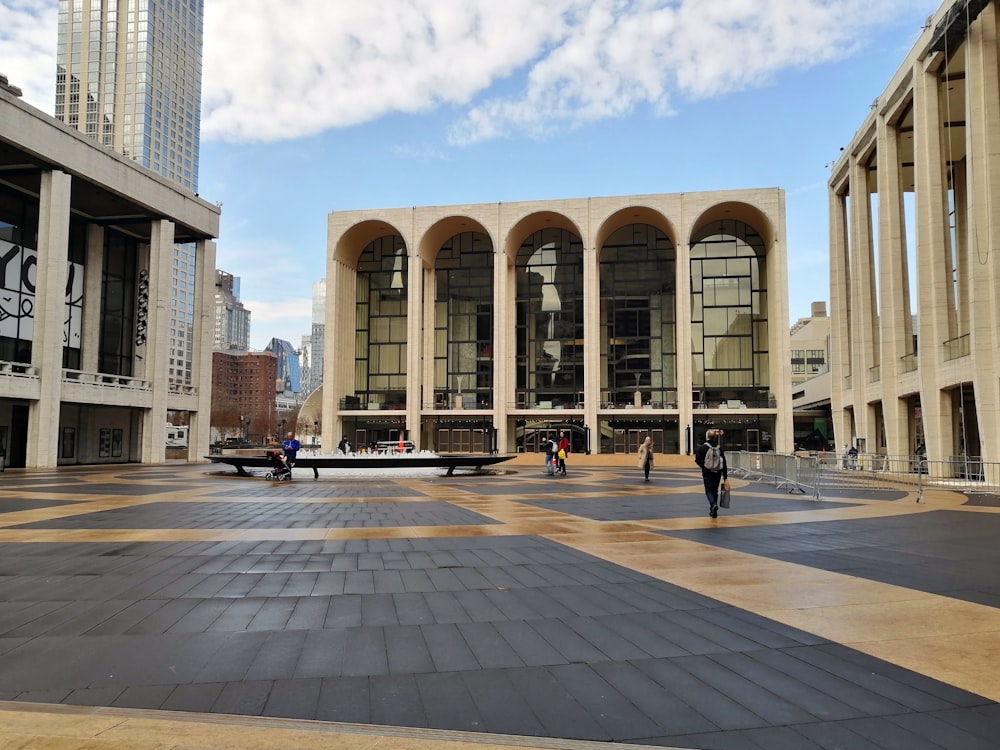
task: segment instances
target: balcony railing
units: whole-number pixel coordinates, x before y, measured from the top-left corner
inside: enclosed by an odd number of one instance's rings
[[[913,372],[918,369],[918,358],[915,352],[905,355],[900,358],[901,362],[901,372],[906,373]]]
[[[868,371],[869,375],[869,383],[876,383],[881,380],[881,376],[880,365],[875,365],[870,367]]]
[[[970,334],[965,334],[961,336],[947,340],[943,344],[945,351],[945,361],[949,361],[970,355],[971,351],[970,344]]]
[[[39,378],[39,373],[38,368],[30,364],[26,363],[6,361],[0,361],[0,376],[20,378]]]
[[[65,369],[64,368],[62,378],[64,382],[77,383],[85,385],[92,385],[127,390],[151,390],[150,382],[142,379],[104,373],[96,373]]]

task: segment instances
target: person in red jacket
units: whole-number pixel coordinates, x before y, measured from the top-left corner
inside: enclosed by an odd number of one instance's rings
[[[557,473],[561,473],[562,475],[566,475],[566,457],[570,451],[570,440],[566,431],[562,431],[560,434],[560,439],[558,444],[557,455],[558,464],[557,465]]]

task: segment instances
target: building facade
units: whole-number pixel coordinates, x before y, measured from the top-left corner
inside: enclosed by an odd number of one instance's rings
[[[357,445],[405,436],[421,447],[445,452],[538,451],[543,434],[555,429],[569,432],[576,452],[631,453],[648,433],[662,453],[689,453],[710,425],[726,429],[729,449],[792,450],[784,196],[780,189],[750,190],[338,212],[329,215],[322,432],[325,451],[345,433]]]
[[[3,290],[0,320],[0,446],[8,465],[47,469],[61,464],[119,462],[161,463],[165,456],[168,411],[187,412],[191,435],[189,459],[197,460],[208,443],[212,314],[211,285],[219,220],[219,208],[22,102],[7,91],[0,91],[0,254]],[[191,385],[179,386],[170,378],[173,332],[168,310],[177,241],[197,247],[197,260],[190,272],[197,283],[190,325],[199,347],[192,354]]]
[[[962,0],[941,5],[835,165],[829,182],[831,259],[832,375],[831,399],[838,444],[852,442],[865,452],[912,456],[924,444],[929,460],[979,456],[988,461],[1000,461],[1000,436],[991,428],[1000,406],[1000,350],[997,346],[1000,304],[1000,255],[992,251],[1000,245],[1000,70],[997,0]]]
[[[215,295],[215,320],[213,348],[220,351],[247,351],[249,347],[249,333],[251,313],[240,300],[240,278],[220,270],[216,270]]]
[[[212,356],[212,412],[213,442],[221,442],[234,437],[240,442],[261,443],[267,437],[275,435],[278,425],[278,415],[275,402],[275,384],[277,376],[277,358],[269,352],[225,352],[215,351]]]
[[[55,117],[168,179],[198,193],[203,32],[203,0],[59,0]],[[195,387],[193,360],[200,343],[194,339],[197,258],[195,245],[177,243],[173,264],[169,302],[172,338],[168,376],[178,388]]]

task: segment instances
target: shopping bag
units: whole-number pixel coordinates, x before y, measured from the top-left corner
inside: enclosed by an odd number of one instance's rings
[[[723,508],[729,508],[731,499],[731,489],[728,479],[720,480],[720,483],[718,492],[719,506]]]

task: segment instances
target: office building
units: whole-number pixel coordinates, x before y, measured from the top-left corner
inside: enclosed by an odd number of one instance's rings
[[[726,429],[729,449],[792,450],[784,193],[778,189],[749,190],[334,212],[329,217],[322,431],[324,444],[346,433],[356,445],[404,436],[419,446],[442,451],[535,451],[546,431],[567,430],[576,452],[631,453],[648,433],[661,453],[690,453],[710,425]]]
[[[203,0],[59,0],[55,117],[168,179],[196,193],[198,189],[202,59]],[[176,389],[195,388],[193,362],[198,343],[193,337],[194,300],[199,293],[196,287],[196,246],[179,244],[175,250],[170,295],[171,338],[168,377]]]
[[[853,442],[863,452],[910,456],[924,443],[930,460],[980,456],[988,462],[1000,461],[1000,437],[992,427],[1000,406],[1000,353],[997,326],[1000,285],[1000,178],[1000,69],[998,4],[995,0],[945,2],[934,15],[835,163],[829,183],[831,266],[832,411],[838,443]]]
[[[249,347],[249,333],[251,313],[240,300],[240,278],[220,270],[216,270],[215,297],[215,320],[213,349],[220,351],[247,351]]]

